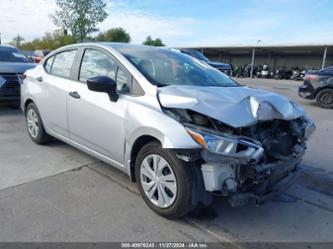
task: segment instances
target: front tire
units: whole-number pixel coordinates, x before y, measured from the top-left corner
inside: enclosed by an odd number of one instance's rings
[[[320,91],[319,91],[316,96],[316,100],[317,104],[323,108],[333,108],[333,89],[324,89]]]
[[[160,144],[155,141],[144,146],[139,153],[135,165],[135,176],[140,193],[147,205],[158,214],[167,218],[180,218],[189,212],[191,208],[191,175],[187,166],[185,163],[177,158],[174,152],[162,148]]]
[[[26,124],[28,133],[31,140],[37,144],[44,144],[48,143],[51,139],[51,137],[46,133],[38,110],[36,105],[34,103],[30,103],[27,107],[25,115],[26,119]]]

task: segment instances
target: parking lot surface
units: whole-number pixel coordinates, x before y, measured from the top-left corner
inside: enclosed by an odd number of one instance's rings
[[[127,176],[113,168],[59,141],[55,141],[46,146],[39,146],[30,141],[25,130],[24,118],[20,111],[0,107],[0,241],[138,241],[208,241],[236,243],[241,242],[295,241],[306,242],[325,242],[332,241],[333,227],[333,156],[332,131],[333,123],[332,110],[321,109],[313,102],[301,99],[297,95],[297,88],[300,82],[290,81],[262,80],[238,79],[241,83],[277,92],[287,96],[302,105],[317,125],[317,130],[309,144],[309,149],[303,163],[304,171],[296,183],[285,194],[259,207],[252,204],[238,208],[231,208],[224,199],[216,198],[213,205],[194,215],[190,215],[180,220],[172,221],[158,216],[149,209],[139,195],[135,184],[130,182]]]

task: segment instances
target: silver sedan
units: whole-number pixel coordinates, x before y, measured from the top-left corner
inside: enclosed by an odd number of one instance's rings
[[[315,127],[299,105],[278,94],[242,86],[224,74],[205,63],[189,56],[170,49],[117,43],[87,43],[67,46],[51,52],[36,68],[26,71],[21,89],[21,106],[25,114],[28,134],[35,143],[40,144],[50,142],[53,136],[118,168],[128,174],[131,180],[136,181],[143,198],[149,207],[162,216],[170,218],[176,218],[184,215],[200,206],[209,205],[215,195],[227,197],[232,206],[244,205],[249,199],[260,203],[289,185],[299,173],[299,165],[305,152],[306,142]]]

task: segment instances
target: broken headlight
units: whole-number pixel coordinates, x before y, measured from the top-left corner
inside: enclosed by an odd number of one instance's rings
[[[255,143],[248,141],[243,138],[227,134],[216,134],[211,131],[204,130],[193,127],[188,127],[187,125],[186,129],[188,133],[203,149],[207,150],[212,153],[217,154],[221,156],[230,157],[238,159],[249,160],[256,160],[260,159],[263,154],[264,149],[262,147]]]

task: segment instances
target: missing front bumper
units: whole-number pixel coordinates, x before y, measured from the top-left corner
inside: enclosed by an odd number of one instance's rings
[[[301,171],[299,167],[295,167],[297,168],[287,176],[281,180],[272,185],[270,191],[264,194],[246,193],[237,193],[233,195],[229,198],[229,203],[230,203],[232,207],[237,207],[246,205],[249,201],[254,200],[256,203],[256,205],[260,205],[266,201],[271,199],[282,193],[286,190],[293,184],[294,184],[300,174]]]
[[[231,197],[233,203],[239,202],[240,204],[245,199],[254,198],[259,201],[259,196],[265,196],[267,193],[276,192],[276,186],[284,185],[285,181],[284,178],[289,178],[289,175],[293,175],[298,170],[298,166],[302,159],[301,157],[292,157],[287,160],[281,160],[273,163],[260,165],[243,165],[240,167],[244,167],[248,170],[246,174],[246,179],[241,175],[237,174],[238,166],[228,164],[214,163],[204,163],[201,167],[205,188],[207,192],[213,192],[219,195]]]

